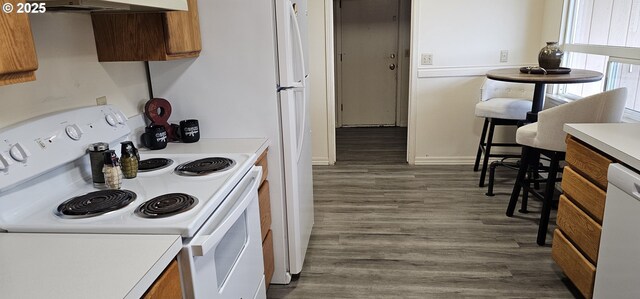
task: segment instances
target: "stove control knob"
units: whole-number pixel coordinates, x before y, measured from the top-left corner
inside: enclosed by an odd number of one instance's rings
[[[0,171],[6,171],[11,164],[13,163],[12,160],[7,157],[4,153],[0,153]]]
[[[116,121],[120,124],[125,124],[125,119],[126,119],[121,113],[117,112],[114,113]]]
[[[82,132],[78,125],[74,124],[73,125],[69,125],[65,127],[65,131],[68,137],[69,137],[73,140],[80,140],[80,139],[82,136]]]
[[[30,157],[30,152],[21,144],[20,143],[16,143],[11,147],[9,152],[11,157],[15,160],[19,162],[24,162],[29,155]]]
[[[117,123],[116,119],[114,115],[115,114],[110,113],[105,116],[105,118],[106,122],[111,126],[115,127]]]

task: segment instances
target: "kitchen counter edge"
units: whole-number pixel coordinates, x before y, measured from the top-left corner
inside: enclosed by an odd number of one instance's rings
[[[640,170],[640,123],[590,123],[588,124],[564,124],[564,131],[621,162],[637,170]]]

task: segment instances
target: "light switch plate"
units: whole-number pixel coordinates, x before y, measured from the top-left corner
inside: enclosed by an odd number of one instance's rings
[[[501,50],[500,55],[500,62],[508,62],[508,50]]]

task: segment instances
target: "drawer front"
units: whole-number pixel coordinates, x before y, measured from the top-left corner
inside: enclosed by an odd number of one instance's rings
[[[565,195],[571,199],[575,204],[601,224],[603,219],[606,196],[606,192],[598,187],[594,184],[574,171],[571,167],[568,166],[564,168],[562,180],[562,189]]]
[[[596,222],[566,197],[563,194],[560,198],[557,217],[557,225],[568,239],[570,239],[575,246],[581,250],[592,263],[597,264],[597,260],[601,234],[602,229],[600,224]]]
[[[607,175],[608,167],[612,160],[598,153],[579,142],[579,141],[572,137],[567,139],[567,143],[566,162],[576,171],[594,183],[603,190],[606,190],[607,186]]]
[[[566,275],[586,298],[592,298],[595,275],[596,268],[569,242],[559,229],[555,229],[552,247],[552,256],[554,260],[560,267]]]
[[[259,166],[261,166],[263,171],[261,181],[261,183],[265,181],[268,175],[268,167],[267,158],[268,150],[265,150],[258,158],[256,164],[254,165]]]
[[[265,283],[267,288],[268,288],[274,272],[274,262],[273,241],[272,232],[273,231],[269,230],[265,239],[262,244],[263,248],[264,269],[265,273]]]
[[[261,234],[262,240],[265,240],[267,233],[270,229],[271,223],[270,198],[269,189],[269,181],[265,181],[260,187],[258,191],[259,203],[260,214]]]

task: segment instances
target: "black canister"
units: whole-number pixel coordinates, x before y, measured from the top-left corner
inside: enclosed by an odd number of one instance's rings
[[[98,143],[94,143],[89,146],[89,151],[91,167],[92,179],[94,187],[103,188],[105,185],[105,181],[103,172],[102,172],[104,164],[104,152],[110,149],[108,143],[100,142]]]

